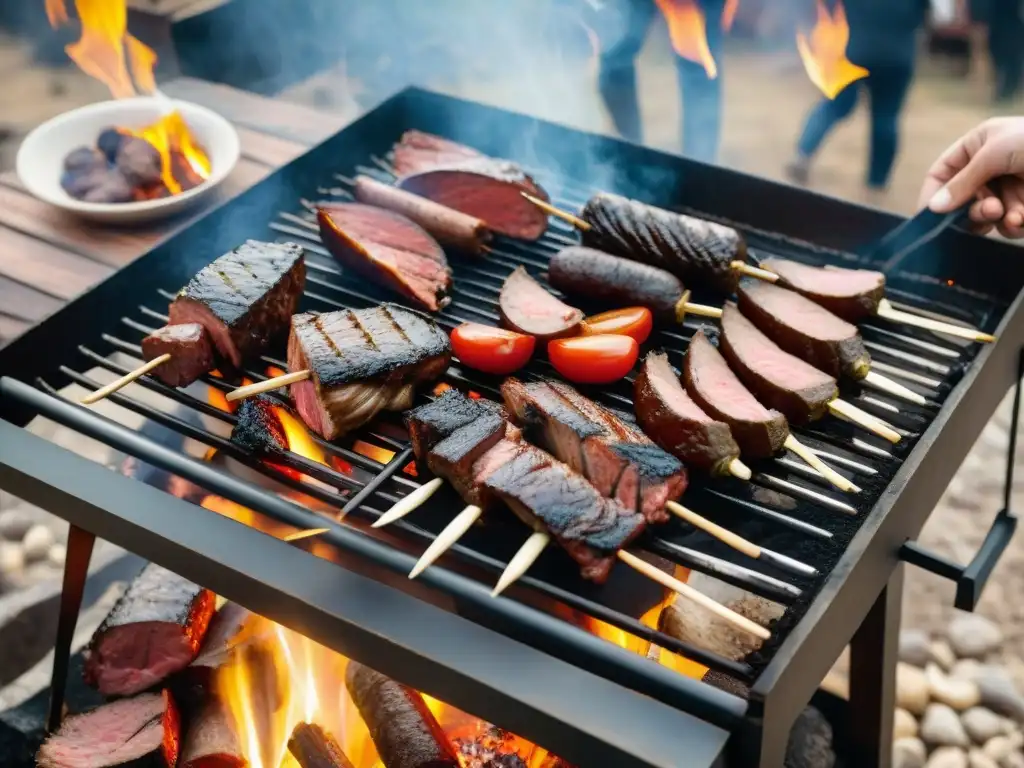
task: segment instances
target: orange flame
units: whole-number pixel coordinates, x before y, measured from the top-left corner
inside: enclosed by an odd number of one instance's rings
[[[726,0],[721,19],[721,26],[724,31],[728,32],[732,28],[739,6],[739,0]]]
[[[717,77],[717,67],[708,45],[706,30],[706,16],[695,0],[655,0],[667,22],[673,48],[680,57],[702,64],[709,78],[713,79]]]
[[[141,129],[127,129],[126,132],[150,143],[159,152],[161,159],[161,175],[163,183],[172,194],[179,194],[183,191],[182,180],[188,182],[188,188],[195,186],[210,176],[211,164],[205,152],[194,140],[181,114],[176,110],[166,115],[156,122]],[[182,157],[184,162],[178,165],[174,162],[175,157]]]
[[[796,44],[809,78],[827,98],[833,99],[849,84],[868,75],[868,70],[853,63],[846,58],[846,50],[849,39],[849,27],[842,1],[838,0],[831,15],[822,0],[816,0],[817,19],[809,37],[800,29],[796,34]]]

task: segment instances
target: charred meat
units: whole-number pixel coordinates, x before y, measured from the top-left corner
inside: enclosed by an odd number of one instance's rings
[[[496,507],[496,500],[485,487],[475,482],[477,474],[475,468],[479,465],[481,471],[486,473],[486,467],[497,465],[499,457],[506,455],[511,444],[519,442],[521,438],[519,431],[504,418],[503,414],[493,411],[456,430],[434,446],[427,459],[428,466],[436,476],[447,478],[463,499],[469,503],[485,509]],[[491,453],[501,442],[505,445]]]
[[[288,450],[289,442],[279,413],[276,409],[289,410],[284,404],[273,398],[263,394],[242,400],[236,412],[236,422],[231,434],[231,440],[240,446],[259,455],[274,455]]]
[[[520,265],[505,280],[499,296],[499,310],[503,326],[519,333],[530,335],[542,340],[548,340],[576,334],[584,314],[578,309],[568,306],[547,291]]]
[[[472,148],[438,136],[412,129],[405,132],[394,147],[393,168],[399,177],[462,161],[486,157],[483,154]]]
[[[581,234],[584,245],[664,269],[688,284],[705,286],[727,295],[734,292],[738,274],[731,266],[732,260],[746,260],[746,244],[739,231],[726,226],[659,208],[613,194],[601,193],[590,198],[580,215],[591,227]]]
[[[720,351],[741,380],[757,397],[759,401],[783,413],[790,422],[800,425],[819,418],[827,413],[828,403],[839,395],[835,379],[785,351],[760,331],[732,302],[725,304],[720,324]]]
[[[549,283],[558,290],[610,308],[633,306],[644,306],[651,310],[658,322],[668,324],[682,322],[682,308],[689,294],[676,276],[657,267],[623,258],[584,246],[568,246],[554,255],[549,262]]]
[[[780,347],[835,378],[844,375],[857,379],[865,378],[870,369],[870,358],[857,328],[802,295],[769,283],[753,280],[743,280],[737,290],[740,311]]]
[[[437,398],[408,412],[405,417],[405,422],[409,431],[414,453],[419,461],[425,462],[429,452],[434,446],[460,428],[491,413],[505,414],[504,409],[499,405],[488,400],[468,398],[456,389],[447,389]]]
[[[690,341],[685,358],[683,377],[687,391],[696,404],[710,416],[729,425],[731,432],[743,455],[758,458],[767,458],[781,451],[789,431],[785,416],[777,410],[769,410],[762,406],[729,367],[728,363],[705,334],[703,330],[699,330]]]
[[[627,510],[643,514],[648,523],[666,522],[665,501],[678,500],[687,486],[686,470],[678,460],[654,444],[641,430],[584,396],[568,385],[552,381],[524,382],[511,378],[504,382],[501,389],[505,403],[517,422],[525,429],[526,436],[588,479],[603,496],[617,500]]]
[[[401,214],[361,203],[343,203],[321,206],[317,214],[321,238],[325,246],[342,265],[365,277],[400,293],[429,311],[436,312],[448,303],[447,294],[451,286],[451,272],[442,248],[423,228]]]
[[[459,768],[460,764],[453,747],[419,693],[355,661],[349,661],[345,679],[347,689],[369,731],[382,763],[389,768]]]
[[[174,768],[177,764],[180,741],[180,716],[173,700],[167,690],[160,693],[148,693],[111,702],[85,713],[71,716],[64,720],[58,732],[49,736],[36,754],[36,765],[42,768],[105,768],[129,763],[140,768]]]
[[[198,323],[187,323],[178,325],[168,325],[154,331],[142,340],[141,345],[144,360],[150,361],[164,354],[170,354],[172,358],[153,370],[153,375],[169,386],[176,387],[187,386],[215,367],[214,362],[213,348],[210,337],[203,326]]]
[[[238,248],[219,258],[196,274],[170,305],[169,325],[200,323],[209,334],[219,354],[235,368],[239,368],[244,358],[258,354],[274,339],[286,333],[291,315],[297,310],[305,285],[304,249],[295,243],[275,244],[250,240]]]
[[[664,353],[648,353],[634,384],[634,400],[638,422],[645,432],[661,447],[681,460],[716,475],[726,475],[731,462],[740,457],[740,448],[732,435],[728,424],[711,417],[698,406],[683,387]]]
[[[150,688],[189,665],[196,657],[215,609],[215,596],[209,591],[156,564],[149,564],[135,579],[92,637],[84,672],[86,681],[105,695],[130,695]]]
[[[343,310],[321,314],[294,315],[288,345],[288,364],[291,371],[311,370],[311,378],[292,386],[291,395],[296,408],[305,423],[324,438],[331,440],[370,421],[382,410],[404,410],[410,406],[417,386],[436,379],[446,370],[452,356],[448,336],[428,317],[397,305],[386,304],[366,309]]]
[[[885,277],[883,273],[871,270],[811,266],[779,258],[770,258],[762,261],[762,267],[779,275],[780,279],[777,284],[797,292],[851,323],[855,323],[868,316],[876,314],[885,292]]]

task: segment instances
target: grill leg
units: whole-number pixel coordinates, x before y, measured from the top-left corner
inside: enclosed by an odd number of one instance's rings
[[[95,540],[94,534],[72,525],[69,532],[54,653],[53,670],[51,680],[51,695],[47,721],[47,730],[53,732],[60,726],[65,694],[72,642],[80,610],[91,557]]]
[[[855,758],[852,764],[865,768],[887,768],[891,765],[893,717],[895,698],[895,674],[898,648],[904,566],[899,564],[851,641],[850,684],[850,732]]]

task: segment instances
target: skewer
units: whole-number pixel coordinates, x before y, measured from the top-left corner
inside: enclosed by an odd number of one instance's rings
[[[715,319],[720,319],[722,315],[722,309],[718,307],[713,307],[708,305],[696,304],[690,302],[691,292],[687,289],[683,293],[679,300],[675,306],[675,314],[677,322],[682,323],[686,315],[688,314]]]
[[[752,476],[752,471],[738,458],[731,461],[728,466],[729,473],[735,477],[742,480],[750,480]]]
[[[779,277],[777,274],[751,265],[739,260],[735,260],[730,263],[731,268],[744,275],[772,283],[778,282]]]
[[[900,398],[919,405],[927,405],[927,399],[899,383],[874,371],[870,371],[862,381],[866,385]]]
[[[288,542],[293,542],[320,535],[329,531],[329,528],[316,528],[293,532],[281,538],[282,540]]]
[[[591,225],[584,220],[568,212],[558,208],[545,201],[526,192],[520,192],[523,197],[544,211],[571,224],[578,229],[585,232],[591,230]]]
[[[995,336],[970,328],[940,321],[903,311],[895,309],[887,299],[882,299],[878,308],[877,315],[883,318],[932,331],[983,343],[990,343],[996,340]]]
[[[313,373],[307,369],[281,375],[248,385],[237,388],[226,394],[226,400],[232,402],[279,389],[309,379]]]
[[[408,575],[408,579],[414,579],[456,543],[467,530],[479,519],[483,511],[479,506],[469,505],[458,514],[438,535],[417,561]]]
[[[392,507],[373,522],[372,527],[379,528],[395,522],[408,514],[426,502],[443,484],[442,478],[436,477],[426,483],[398,501]]]
[[[165,353],[145,363],[129,373],[82,398],[81,404],[86,405],[92,404],[113,394],[171,359],[171,353]]]
[[[828,407],[831,413],[840,418],[853,423],[895,444],[901,440],[900,434],[883,421],[847,402],[837,398],[828,403]]]
[[[789,434],[784,443],[784,447],[797,455],[829,482],[836,487],[846,492],[860,492],[860,488],[836,471],[823,461],[806,446],[797,440],[793,435]]]

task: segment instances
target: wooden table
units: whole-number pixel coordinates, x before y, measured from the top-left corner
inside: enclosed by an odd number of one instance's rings
[[[74,219],[27,194],[13,171],[0,174],[0,347],[139,256],[176,229],[187,226],[192,219],[217,202],[212,200],[190,215],[144,228],[103,227]],[[242,159],[218,193],[221,200],[238,195],[275,169],[339,130],[346,121],[340,116],[266,98],[218,84],[182,77],[161,86],[167,94],[211,108],[232,121],[241,135]]]

